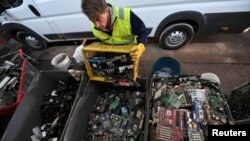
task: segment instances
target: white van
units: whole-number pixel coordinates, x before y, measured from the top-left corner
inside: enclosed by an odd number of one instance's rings
[[[194,33],[202,34],[219,33],[241,33],[250,26],[250,0],[106,0],[107,2],[121,7],[124,6],[130,7],[144,22],[147,27],[151,31],[148,37],[158,37],[161,46],[166,49],[176,49],[181,47],[190,42]],[[90,27],[90,22],[81,10],[81,0],[0,0],[1,26],[11,34],[11,36],[27,46],[36,49],[43,49],[47,47],[46,43],[58,41],[76,40],[80,40],[84,37],[89,38],[93,38]]]

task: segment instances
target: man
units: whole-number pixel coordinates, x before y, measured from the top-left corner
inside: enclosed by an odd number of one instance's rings
[[[131,11],[130,8],[119,8],[114,6],[110,4],[107,4],[105,0],[82,0],[82,10],[85,15],[92,21],[92,31],[94,36],[102,42],[107,44],[118,45],[133,43],[139,44],[135,47],[131,49],[131,52],[132,60],[138,60],[140,56],[141,56],[145,49],[144,45],[146,45],[148,39],[148,35],[147,30],[142,20]]]

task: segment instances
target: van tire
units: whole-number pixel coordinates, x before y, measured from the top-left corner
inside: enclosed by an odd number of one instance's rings
[[[165,28],[162,32],[159,39],[160,46],[165,49],[172,50],[178,49],[187,44],[192,40],[194,32],[193,27],[191,25],[184,23],[176,23],[178,24],[173,24]]]
[[[29,33],[31,32],[22,31],[18,31],[16,34],[16,38],[24,45],[32,49],[37,50],[42,50],[47,48],[47,46],[45,42],[43,42],[43,40],[35,35],[36,34]]]

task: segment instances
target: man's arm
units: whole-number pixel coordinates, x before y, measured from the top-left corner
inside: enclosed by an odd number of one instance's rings
[[[138,45],[139,43],[143,43],[145,47],[146,43],[147,45],[148,38],[148,34],[147,29],[145,25],[141,19],[134,13],[131,11],[130,17],[131,21],[130,20],[131,24],[132,32],[133,34],[139,36],[137,37],[137,41]]]

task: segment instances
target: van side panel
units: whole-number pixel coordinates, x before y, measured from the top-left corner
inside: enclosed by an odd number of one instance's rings
[[[63,34],[70,33],[75,33],[87,31],[91,31],[91,26],[90,28],[91,23],[87,17],[82,13],[81,6],[81,0],[33,0],[36,4],[36,5],[43,14],[46,15],[46,19],[55,32],[55,34],[62,35],[65,39],[68,36]],[[78,35],[76,34],[75,38]]]
[[[209,34],[214,33],[239,33],[243,32],[244,29],[250,26],[250,12],[237,12],[233,13],[229,12],[230,13],[212,13],[204,14],[206,18],[206,29],[203,33]],[[228,28],[228,30],[224,31],[223,32],[222,28]]]
[[[47,42],[47,40],[46,40],[36,32],[29,28],[21,24],[17,23],[9,23],[2,26],[4,27],[2,28],[6,29],[6,32],[10,33],[12,37],[16,39],[17,40],[16,36],[14,35],[16,31],[27,31],[27,32],[35,34],[36,36],[40,38],[43,42]]]
[[[159,37],[161,33],[162,30],[167,26],[174,23],[180,22],[189,23],[189,22],[193,23],[193,22],[197,23],[198,27],[195,31],[195,33],[200,34],[206,34],[231,33],[239,33],[243,32],[243,30],[250,26],[250,12],[220,13],[210,13],[204,14],[204,15],[198,12],[194,11],[187,11],[183,12],[179,12],[172,14],[168,16],[162,21],[161,22],[157,28],[154,37]],[[228,28],[228,30],[223,32],[222,28]]]
[[[157,37],[159,37],[162,31],[166,27],[169,25],[174,24],[172,23],[182,22],[186,23],[190,22],[194,24],[197,24],[198,27],[197,32],[200,32],[204,30],[206,22],[206,20],[203,14],[196,11],[182,11],[184,12],[180,12],[174,13],[170,15],[165,18],[161,22],[157,28],[154,36]]]
[[[250,0],[196,0],[192,0],[162,1],[156,0],[150,2],[146,0],[148,2],[140,5],[138,1],[135,5],[131,5],[132,10],[143,20],[147,27],[153,28],[152,32],[151,32],[150,36],[154,36],[158,37],[164,28],[169,24],[181,21],[181,22],[190,21],[194,21],[198,24],[197,30],[194,31],[197,33],[205,33],[208,31],[204,28],[210,27],[213,22],[213,18],[210,16],[214,16],[218,14],[233,13],[248,13],[250,10]],[[249,23],[245,19],[240,21],[243,22],[243,27],[238,28],[237,34],[244,27]],[[216,30],[211,30],[210,33],[218,33],[218,29]],[[191,11],[196,15],[194,16],[190,15],[187,11]],[[177,13],[181,13],[184,15],[173,15]],[[237,30],[235,25],[234,28],[235,28],[232,32]],[[216,20],[222,20],[223,18],[219,17],[221,18]],[[173,20],[176,19],[177,21]]]

